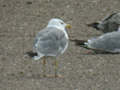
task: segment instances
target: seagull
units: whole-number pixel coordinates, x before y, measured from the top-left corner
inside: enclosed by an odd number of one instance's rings
[[[74,42],[75,42],[77,46],[80,46],[90,49],[97,51],[105,52],[110,53],[120,53],[120,31],[113,31],[113,32],[106,33],[100,36],[96,37],[86,40],[80,40],[74,39],[76,40],[70,40]],[[118,29],[120,30],[120,28]]]
[[[112,14],[107,16],[101,21],[95,22],[88,24],[86,24],[90,27],[92,27],[99,31],[102,31],[104,33],[110,32],[117,31],[118,28],[120,24],[120,13],[112,13]]]
[[[46,58],[50,56],[51,57],[55,57],[55,64],[54,62],[55,68],[55,77],[58,77],[57,68],[58,64],[57,63],[56,57],[63,54],[66,50],[68,46],[69,38],[66,30],[70,29],[71,27],[71,25],[70,24],[66,24],[63,20],[56,18],[54,18],[49,21],[47,26],[42,30],[38,32],[34,41],[33,49],[34,53],[32,52],[28,52],[28,55],[32,57],[33,57],[34,60],[38,60],[43,59],[43,65],[44,69],[43,71],[43,75],[44,77],[48,76],[46,74],[46,69],[45,71],[46,65]]]

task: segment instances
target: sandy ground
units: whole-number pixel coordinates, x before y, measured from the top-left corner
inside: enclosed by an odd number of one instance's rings
[[[32,50],[33,41],[36,34],[39,30],[46,26],[47,23],[51,18],[56,17],[60,18],[69,23],[72,24],[72,30],[69,30],[68,32],[71,39],[87,39],[91,37],[100,35],[102,33],[90,28],[86,27],[85,23],[89,23],[94,21],[101,20],[104,16],[114,12],[119,11],[120,5],[120,0],[0,0],[0,90],[120,90],[120,55],[118,54],[114,55],[110,54],[87,54],[88,50],[77,46],[72,42],[69,43],[69,47],[65,54],[57,58],[59,63],[59,73],[64,77],[60,78],[42,78],[42,60],[35,61],[30,58],[24,58],[24,53],[28,51]],[[53,60],[50,58],[48,58],[47,67],[47,74],[54,74]]]

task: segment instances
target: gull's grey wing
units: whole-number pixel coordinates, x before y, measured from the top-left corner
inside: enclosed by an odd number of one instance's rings
[[[110,19],[106,20],[107,21],[114,22],[118,24],[120,24],[120,13],[115,13],[117,14],[112,15]]]
[[[55,56],[61,53],[64,49],[66,46],[68,42],[68,40],[65,36],[64,32],[61,32],[63,31],[56,29],[58,28],[54,28],[50,27],[51,28],[46,28],[38,33],[38,34],[35,39],[34,47],[36,50],[36,51],[41,53],[47,56],[47,55],[50,56]]]
[[[117,31],[119,26],[119,24],[117,22],[113,21],[105,21],[107,22],[100,23],[98,26],[102,32],[103,31],[105,33],[110,32]]]
[[[114,13],[104,18],[97,26],[97,28],[98,28],[105,33],[115,31],[117,31],[118,28],[120,23],[120,13]]]
[[[102,22],[107,21],[117,14],[118,13],[112,13],[112,14],[107,16],[101,21],[104,21]]]
[[[100,37],[88,40],[89,41],[85,44],[90,48],[97,49],[111,52],[120,52],[120,32],[110,32],[112,33],[108,33],[101,36]]]

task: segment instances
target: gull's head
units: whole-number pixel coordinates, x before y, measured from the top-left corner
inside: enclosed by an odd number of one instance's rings
[[[55,27],[59,29],[65,30],[66,29],[70,29],[72,27],[68,24],[66,24],[63,20],[56,18],[52,18],[54,19],[51,19],[48,23],[47,27]]]

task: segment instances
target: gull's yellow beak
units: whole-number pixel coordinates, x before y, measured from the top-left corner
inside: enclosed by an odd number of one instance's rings
[[[73,27],[69,24],[68,24],[64,27],[67,29],[71,29]]]

